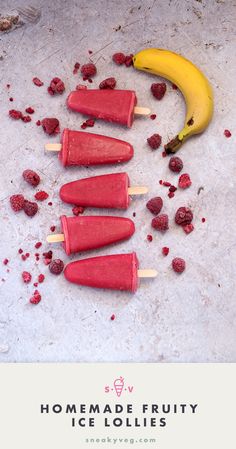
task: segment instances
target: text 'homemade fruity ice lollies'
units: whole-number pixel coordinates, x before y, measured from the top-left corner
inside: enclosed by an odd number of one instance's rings
[[[107,164],[120,163],[130,160],[133,156],[133,147],[127,142],[117,139],[101,135],[85,132],[69,130],[70,129],[64,129],[61,140],[61,143],[49,143],[44,146],[47,151],[52,151],[59,152],[58,156],[63,166],[70,166],[74,165],[83,166]]]
[[[62,242],[65,251],[68,256],[72,253],[85,251],[97,248],[124,240],[129,238],[133,235],[135,228],[133,221],[127,218],[107,216],[87,216],[71,217],[61,216],[61,222],[62,234],[52,234],[47,237],[47,241],[51,243]]]
[[[110,122],[115,122],[128,127],[131,127],[134,119],[134,114],[145,115],[150,115],[150,109],[148,108],[136,107],[137,101],[135,92],[130,90],[116,90],[84,89],[80,90],[71,92],[67,99],[67,105],[69,109],[83,114]]]
[[[129,195],[134,195],[147,193],[148,189],[144,186],[130,187],[129,176],[125,173],[116,173],[114,174],[110,174],[86,178],[68,183],[63,185],[60,190],[60,197],[64,202],[86,207],[109,208],[127,209],[130,203],[130,199]]]
[[[115,290],[126,290],[134,293],[137,289],[139,284],[139,277],[156,277],[157,273],[155,270],[139,270],[139,263],[135,252],[127,254],[119,254],[104,256],[90,258],[77,261],[68,264],[64,271],[65,278],[69,281],[77,284],[91,287],[112,289]]]

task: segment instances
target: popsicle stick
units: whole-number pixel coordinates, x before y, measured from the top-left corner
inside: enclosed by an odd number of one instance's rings
[[[149,108],[143,107],[134,107],[134,113],[138,115],[150,115],[151,111]]]
[[[45,150],[49,151],[53,151],[57,152],[55,151],[59,152],[61,149],[62,145],[59,143],[47,143],[49,144],[45,144]]]
[[[141,278],[153,278],[157,276],[157,271],[152,269],[139,269],[138,272],[138,277]]]
[[[52,243],[63,242],[65,239],[64,234],[51,234],[53,235],[48,235],[46,239],[48,241],[46,242]]]
[[[148,188],[145,186],[133,186],[128,188],[128,194],[131,195],[139,195],[146,194],[148,192]]]

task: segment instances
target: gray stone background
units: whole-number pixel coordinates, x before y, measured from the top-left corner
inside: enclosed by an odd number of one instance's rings
[[[1,260],[7,257],[10,261],[8,267],[0,264],[0,299],[0,362],[33,362],[38,361],[83,362],[232,362],[236,362],[235,233],[236,214],[235,203],[235,124],[236,36],[235,31],[236,1],[167,1],[163,0],[133,1],[36,1],[32,0],[31,5],[41,9],[41,17],[37,24],[26,24],[18,29],[0,36],[0,62],[1,76],[0,113],[1,151],[0,168]],[[59,214],[70,214],[71,207],[61,203],[57,192],[63,183],[76,179],[120,170],[127,171],[133,184],[147,184],[150,193],[144,198],[136,198],[126,212],[103,210],[102,214],[119,215],[131,217],[135,210],[136,233],[130,241],[92,252],[83,256],[128,252],[136,250],[142,267],[149,267],[158,269],[158,277],[152,281],[143,281],[136,294],[89,289],[67,283],[63,276],[52,276],[42,262],[36,265],[34,259],[34,243],[44,241],[51,225],[59,225]],[[41,129],[35,125],[36,120],[46,117],[58,117],[62,127],[79,128],[85,117],[68,112],[65,105],[66,96],[81,80],[81,76],[72,74],[74,62],[86,63],[90,60],[96,63],[98,73],[91,87],[98,87],[100,81],[109,76],[115,76],[120,89],[136,89],[139,105],[149,106],[158,120],[136,119],[131,130],[98,121],[91,131],[127,140],[134,145],[135,156],[127,165],[110,167],[63,169],[54,155],[44,153],[44,143],[58,141],[58,137],[48,139]],[[183,123],[185,107],[182,96],[168,84],[167,94],[160,103],[150,95],[150,84],[159,81],[157,77],[114,65],[110,58],[115,51],[134,53],[148,46],[167,48],[182,54],[201,68],[212,83],[215,95],[215,115],[212,123],[204,134],[188,141],[179,153],[184,162],[184,172],[191,173],[192,187],[176,194],[175,198],[170,200],[164,187],[158,184],[160,178],[176,183],[177,177],[168,170],[167,159],[161,158],[161,150],[153,152],[147,147],[146,138],[157,131],[163,136],[163,142],[175,135]],[[34,190],[22,180],[21,172],[29,167],[40,173],[42,181],[40,187],[49,192],[53,206],[42,203],[38,214],[32,220],[22,213],[15,215],[9,205],[9,196],[22,191],[29,199],[33,199]],[[146,200],[160,194],[164,200],[164,210],[170,216],[170,230],[163,235],[150,229],[151,215],[145,208]],[[187,237],[173,222],[175,210],[182,205],[190,205],[194,212],[195,231]],[[29,270],[35,279],[41,271],[46,275],[45,282],[39,287],[43,299],[37,307],[28,302],[35,287],[24,285],[20,277],[23,270]],[[9,120],[8,111],[12,107],[23,110],[29,105],[35,107],[32,124]],[[63,96],[50,97],[45,90],[53,76],[59,76],[65,81],[66,91]],[[184,257],[187,265],[185,273],[178,277],[169,266],[174,256]],[[1,13],[9,12],[17,6],[28,6],[27,2],[0,0]],[[32,255],[26,262],[22,262],[17,252],[20,247]],[[60,246],[55,246],[54,255],[68,261]],[[46,84],[38,89],[31,81],[36,75]],[[170,246],[170,254],[165,259],[161,253],[162,246]],[[224,137],[224,128],[230,129],[233,135],[229,140]],[[150,244],[145,237],[151,232],[154,241]],[[86,210],[86,214],[99,214],[97,210]],[[39,252],[49,250],[45,242]],[[115,322],[109,319],[113,312],[116,316]],[[8,101],[9,95],[15,98],[13,104]],[[11,84],[10,92],[6,88],[7,83]],[[206,223],[201,222],[201,217],[206,217]],[[198,194],[199,187],[205,188]]]

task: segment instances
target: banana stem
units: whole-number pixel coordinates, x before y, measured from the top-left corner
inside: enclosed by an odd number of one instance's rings
[[[179,139],[178,135],[174,138],[168,143],[164,146],[165,152],[168,154],[174,153],[178,151],[178,150],[182,145],[183,141]]]

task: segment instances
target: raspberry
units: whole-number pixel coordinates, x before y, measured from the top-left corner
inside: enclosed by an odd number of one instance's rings
[[[43,86],[44,84],[39,78],[35,77],[34,76],[33,80],[32,80],[35,85],[39,87]]]
[[[178,157],[174,156],[170,158],[169,165],[169,169],[173,172],[179,173],[183,168],[183,163],[181,159]]]
[[[44,191],[40,191],[35,194],[35,199],[39,201],[43,201],[47,199],[49,195],[48,194],[48,193]]]
[[[84,207],[79,206],[75,206],[72,208],[72,212],[75,216],[79,216],[78,215],[83,213],[84,211]]]
[[[28,123],[26,122],[31,122],[32,119],[31,118],[29,115],[25,116],[21,115],[23,116],[21,118],[23,122]]]
[[[116,85],[116,81],[115,78],[111,77],[109,78],[107,78],[100,83],[99,86],[100,89],[114,89]]]
[[[153,150],[157,149],[161,145],[162,139],[160,135],[158,134],[153,134],[152,136],[147,139],[148,144]]]
[[[156,118],[156,114],[151,114],[150,117],[151,120],[155,120]]]
[[[181,258],[174,258],[172,261],[172,266],[173,270],[177,273],[182,273],[185,269],[186,265],[184,260]]]
[[[231,138],[231,134],[232,135],[230,131],[226,129],[225,131],[224,129],[224,133],[225,137],[229,138],[230,136]]]
[[[57,226],[53,225],[50,227],[50,231],[53,232],[55,231],[56,227]]]
[[[6,265],[10,262],[9,261],[6,257],[3,261],[3,264]]]
[[[34,187],[38,186],[38,185],[40,182],[40,178],[38,174],[34,171],[29,169],[26,170],[25,169],[22,175],[25,181],[27,182]]]
[[[84,65],[81,67],[81,73],[85,80],[96,75],[97,71],[96,67],[93,63],[89,63]]]
[[[38,249],[42,246],[42,242],[38,242],[35,244],[35,248]]]
[[[24,205],[24,212],[25,212],[27,216],[33,217],[38,211],[38,207],[37,203],[28,201],[29,200],[25,200]]]
[[[43,128],[45,133],[49,135],[51,135],[56,134],[60,132],[60,127],[59,120],[55,118],[44,118],[41,122]]]
[[[53,96],[54,94],[59,93],[57,94],[62,94],[64,92],[65,88],[65,86],[63,82],[60,78],[56,77],[51,80],[50,85],[47,90],[48,90],[48,93]]]
[[[192,223],[188,224],[184,226],[183,227],[184,232],[187,234],[191,233],[194,229],[194,227]]]
[[[17,195],[12,195],[10,198],[10,203],[12,208],[14,212],[17,212],[22,210],[24,206],[24,196],[20,194],[15,194]]]
[[[45,278],[46,277],[42,274],[41,273],[38,277],[38,283],[43,283]]]
[[[113,62],[114,62],[118,65],[121,65],[125,63],[126,57],[123,53],[117,53],[113,54],[112,58]]]
[[[161,197],[154,197],[147,202],[146,206],[151,213],[155,215],[158,215],[160,212],[163,206],[163,201]]]
[[[80,67],[80,63],[76,62],[74,65],[73,74],[77,74]]]
[[[12,109],[12,110],[9,111],[9,116],[13,119],[17,120],[22,119],[22,112],[17,110]]]
[[[185,207],[180,207],[176,212],[175,216],[175,220],[176,224],[183,226],[187,225],[191,223],[193,219],[193,214],[191,210],[189,208]]]
[[[31,107],[27,107],[25,110],[25,112],[29,114],[33,114],[35,112],[33,108]]]
[[[152,227],[157,230],[160,231],[165,231],[169,229],[168,222],[168,216],[166,214],[162,214],[152,219]]]
[[[35,290],[33,297],[31,297],[30,302],[32,304],[37,305],[41,300],[41,296],[39,292],[37,291],[39,290]]]
[[[135,55],[131,54],[126,56],[125,55],[125,60],[124,62],[127,68],[128,67],[129,67],[133,65],[133,56]]]
[[[192,183],[190,178],[189,174],[182,174],[179,179],[178,184],[180,188],[185,189],[191,186]]]
[[[152,242],[153,238],[153,236],[149,234],[148,236],[147,234],[147,240],[150,242]]]
[[[30,283],[31,279],[32,279],[32,277],[30,273],[26,271],[23,271],[22,274],[22,278],[24,283]]]
[[[62,272],[64,268],[64,264],[62,260],[58,259],[54,259],[53,262],[52,260],[49,266],[49,269],[52,274],[58,275]]]
[[[169,248],[167,247],[163,247],[162,249],[162,253],[165,257],[166,256],[169,254]]]
[[[110,318],[113,322],[115,319],[115,315],[113,313],[112,316]]]
[[[151,86],[151,91],[153,95],[157,100],[161,100],[164,96],[166,92],[166,83],[153,83]]]

